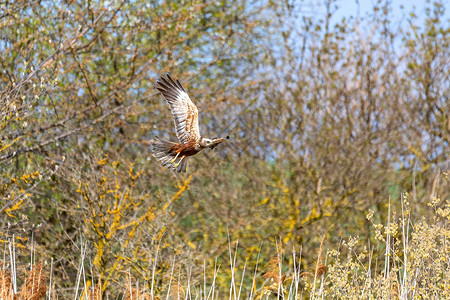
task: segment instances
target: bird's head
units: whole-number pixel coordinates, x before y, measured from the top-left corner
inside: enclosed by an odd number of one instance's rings
[[[200,143],[203,148],[207,148],[208,147],[211,149],[213,149],[221,143],[230,138],[228,135],[226,138],[212,138],[214,139],[203,138],[201,142]]]

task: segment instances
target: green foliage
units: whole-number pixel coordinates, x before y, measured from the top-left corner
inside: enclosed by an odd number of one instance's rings
[[[443,220],[448,217],[450,110],[449,102],[449,29],[443,2],[428,3],[422,23],[414,12],[405,15],[406,22],[396,23],[391,1],[378,1],[367,15],[336,20],[337,0],[320,4],[297,1],[280,2],[272,1],[61,1],[52,1],[8,1],[0,4],[0,243],[8,250],[15,242],[18,257],[36,262],[36,256],[48,262],[54,257],[53,281],[61,290],[62,297],[74,297],[69,291],[88,265],[85,284],[113,297],[123,293],[123,280],[139,279],[151,295],[178,292],[194,294],[185,287],[203,284],[202,293],[212,289],[218,299],[231,293],[258,297],[269,297],[293,279],[304,294],[356,298],[361,287],[387,293],[398,286],[411,291],[415,267],[422,266],[415,285],[420,296],[445,290],[447,265],[438,260],[444,254],[446,235],[440,235]],[[199,108],[201,133],[209,138],[230,132],[231,140],[212,151],[205,151],[189,160],[188,176],[169,173],[149,157],[149,141],[155,134],[173,140],[173,122],[165,104],[154,88],[156,78],[168,71],[181,81]],[[296,268],[310,273],[317,282],[318,262],[324,265],[323,244],[329,252],[329,271],[321,286],[292,277],[286,267],[294,265],[290,255],[279,255],[302,246],[302,257]],[[381,257],[390,246],[393,258],[391,271],[382,273],[368,257]],[[400,237],[398,230],[385,239],[386,232],[405,226],[401,208],[414,212],[410,232]],[[272,267],[272,276],[246,276],[238,283],[244,270],[255,270],[257,265]],[[356,240],[381,245],[376,249],[356,249]],[[221,276],[204,278],[205,269],[221,272]],[[434,280],[428,289],[422,282],[427,275]],[[343,239],[348,252],[337,252]],[[230,264],[230,251],[241,264]],[[425,250],[412,254],[414,247]],[[274,275],[288,271],[287,277]]]

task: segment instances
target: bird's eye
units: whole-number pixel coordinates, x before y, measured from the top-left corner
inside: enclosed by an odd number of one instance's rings
[[[230,139],[230,136],[228,135],[227,134],[226,139]]]

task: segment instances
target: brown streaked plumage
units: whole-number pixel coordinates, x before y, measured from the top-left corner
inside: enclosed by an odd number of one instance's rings
[[[201,136],[199,131],[198,116],[198,111],[196,107],[181,84],[178,80],[173,80],[169,74],[166,74],[167,77],[161,76],[157,83],[156,89],[163,95],[169,105],[169,109],[173,117],[177,136],[179,143],[162,140],[157,137],[151,140],[152,152],[154,157],[161,161],[161,165],[167,167],[174,172],[186,172],[187,157],[192,156],[204,149],[208,147],[212,149],[226,140],[222,138],[207,139]]]

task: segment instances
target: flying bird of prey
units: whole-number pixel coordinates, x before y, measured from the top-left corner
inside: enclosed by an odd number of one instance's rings
[[[156,89],[164,96],[169,105],[169,109],[173,117],[177,136],[179,143],[159,139],[158,136],[151,140],[152,151],[152,155],[160,161],[162,166],[169,168],[172,172],[186,172],[187,158],[196,154],[206,148],[214,149],[218,145],[230,137],[209,139],[201,136],[199,131],[198,116],[198,112],[197,108],[181,84],[178,80],[174,81],[168,73],[166,77],[161,76],[157,83]]]

